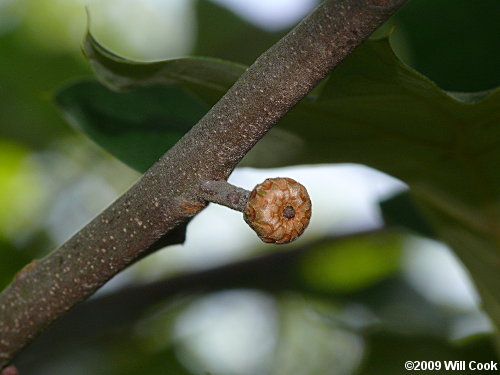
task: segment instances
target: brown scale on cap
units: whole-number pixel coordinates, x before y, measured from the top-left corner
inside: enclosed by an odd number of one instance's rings
[[[269,178],[254,188],[250,194],[244,213],[245,220],[264,242],[281,244],[288,243],[294,240],[302,234],[309,223],[311,215],[311,201],[305,187],[296,181],[290,178]]]

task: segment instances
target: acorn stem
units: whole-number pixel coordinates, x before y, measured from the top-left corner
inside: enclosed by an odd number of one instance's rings
[[[240,212],[244,212],[250,193],[250,191],[244,189],[233,185],[224,180],[218,180],[216,181],[204,181],[201,185],[202,198],[207,201],[219,204]]]

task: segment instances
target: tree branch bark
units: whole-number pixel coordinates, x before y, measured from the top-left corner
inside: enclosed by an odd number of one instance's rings
[[[199,212],[206,206],[201,189],[202,182],[226,179],[242,158],[265,134],[274,125],[341,61],[399,8],[407,0],[327,0],[273,47],[260,56],[218,103],[128,191],[58,249],[47,257],[24,268],[0,296],[0,369],[10,363],[14,356],[55,320],[76,304],[89,296],[112,277],[137,259],[153,244],[174,228]]]

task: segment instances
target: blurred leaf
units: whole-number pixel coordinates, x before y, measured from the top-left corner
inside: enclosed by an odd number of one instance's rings
[[[314,375],[337,374],[352,374],[356,364],[362,351],[361,339],[356,333],[345,330],[342,326],[324,316],[335,317],[342,313],[343,307],[323,300],[316,300],[308,296],[296,295],[289,292],[282,295],[277,300],[279,315],[279,334],[273,354],[273,364],[271,374],[276,375]]]
[[[51,91],[60,86],[69,78],[88,73],[88,68],[71,55],[53,54],[30,44],[30,40],[24,36],[17,33],[7,35],[0,35],[0,99],[0,137],[10,139],[36,149],[45,148],[57,138],[69,136],[68,128],[51,102]]]
[[[389,226],[399,226],[413,231],[423,236],[434,238],[436,237],[435,233],[430,225],[420,212],[414,201],[413,197],[406,191],[397,194],[384,201],[380,202],[380,206],[385,223]]]
[[[15,235],[22,227],[26,232],[33,221],[36,210],[40,205],[42,201],[43,193],[39,177],[36,172],[36,167],[29,158],[29,154],[27,149],[19,144],[4,140],[0,138],[0,237],[4,236]]]
[[[335,296],[335,300],[347,305],[362,306],[374,314],[370,326],[374,325],[379,329],[389,332],[394,332],[407,334],[430,335],[434,337],[447,338],[456,321],[457,317],[461,317],[461,312],[453,309],[446,309],[431,302],[408,282],[405,277],[398,272],[390,277],[373,284],[366,288],[352,293]]]
[[[175,86],[156,86],[138,89],[121,94],[109,90],[95,81],[82,81],[67,88],[57,95],[57,100],[70,124],[87,135],[118,158],[139,171],[144,172],[169,148],[175,144],[204,114],[207,110],[206,106],[182,88]]]
[[[276,33],[267,32],[247,22],[239,17],[229,10],[210,1],[204,0],[199,0],[196,5],[196,9],[198,21],[198,31],[196,43],[193,54],[199,56],[210,56],[246,64],[250,64],[262,53],[270,47],[284,35],[284,32]]]
[[[317,249],[311,249],[300,262],[300,270],[306,282],[316,289],[324,291],[351,292],[364,288],[389,276],[399,269],[400,261],[401,237],[392,235],[372,236],[356,238],[346,241],[320,245]]]
[[[155,348],[151,348],[138,340],[134,340],[126,337],[121,337],[121,341],[113,344],[110,348],[114,353],[107,358],[109,366],[107,374],[116,375],[135,375],[140,373],[144,374],[167,375],[188,375],[193,374],[180,363],[172,346],[167,346],[161,349]]]

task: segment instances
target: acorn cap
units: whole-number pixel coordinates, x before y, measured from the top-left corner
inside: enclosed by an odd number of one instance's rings
[[[302,234],[309,223],[311,215],[311,200],[304,186],[290,178],[269,178],[254,188],[250,194],[247,203],[244,213],[244,219],[264,242],[281,244],[288,243],[294,240]]]

